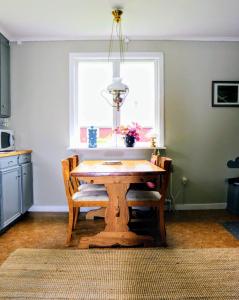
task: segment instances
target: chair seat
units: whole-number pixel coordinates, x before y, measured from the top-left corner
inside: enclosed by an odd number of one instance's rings
[[[74,193],[72,197],[73,201],[108,201],[109,199],[107,192],[102,190],[103,191],[97,190],[90,190],[88,191],[81,191]]]
[[[161,198],[161,196],[159,192],[155,191],[150,191],[138,190],[130,189],[127,194],[126,196],[127,200],[132,201],[159,201]]]
[[[81,184],[78,188],[78,190],[83,192],[84,190],[84,192],[89,191],[106,191],[106,189],[104,185],[102,184],[92,184],[85,183]]]
[[[136,183],[130,184],[130,189],[137,190],[146,191],[155,190],[157,188],[157,184],[153,182],[147,182],[143,183]]]

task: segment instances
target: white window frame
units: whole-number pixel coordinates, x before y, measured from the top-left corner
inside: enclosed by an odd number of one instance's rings
[[[108,59],[108,53],[70,53],[69,58],[69,105],[69,123],[70,149],[80,149],[82,146],[78,138],[79,133],[78,130],[78,61],[97,60],[103,60]],[[164,148],[164,80],[164,57],[162,52],[129,52],[124,57],[125,61],[128,60],[147,60],[155,62],[155,130],[157,134],[157,144],[159,148]],[[119,53],[112,53],[111,58],[113,60],[119,59]],[[150,148],[150,146],[143,148]]]

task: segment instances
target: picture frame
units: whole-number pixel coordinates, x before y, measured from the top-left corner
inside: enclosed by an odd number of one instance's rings
[[[239,81],[212,81],[212,107],[239,107]]]

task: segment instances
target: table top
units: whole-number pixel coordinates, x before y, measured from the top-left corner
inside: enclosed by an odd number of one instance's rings
[[[80,163],[71,173],[72,176],[123,176],[146,175],[158,175],[166,171],[165,170],[153,164],[146,160],[126,160],[116,161],[94,160],[88,160]]]

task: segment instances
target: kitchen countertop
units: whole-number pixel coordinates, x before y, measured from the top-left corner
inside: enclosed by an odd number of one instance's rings
[[[31,153],[32,153],[32,150],[14,150],[16,151],[1,152],[0,153],[0,158],[5,157],[20,155]]]

